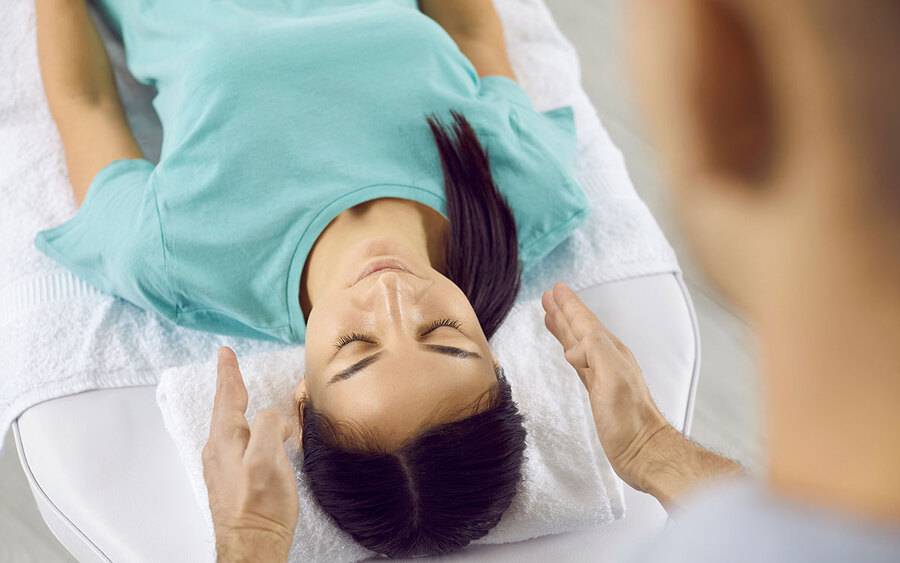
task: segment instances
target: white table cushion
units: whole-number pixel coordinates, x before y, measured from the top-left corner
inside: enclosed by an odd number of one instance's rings
[[[134,387],[87,392],[42,403],[24,412],[13,426],[19,455],[44,519],[57,538],[81,561],[202,561],[204,526],[185,473],[156,406],[154,387]],[[600,285],[581,292],[582,298],[632,350],[641,365],[651,391],[661,410],[676,427],[688,430],[699,363],[699,350],[694,312],[679,275],[661,274]],[[611,561],[622,546],[657,530],[665,521],[665,513],[655,499],[626,487],[626,519],[594,530],[548,536],[514,544],[472,546],[459,553],[441,558],[448,561],[492,560],[522,563],[542,561]]]

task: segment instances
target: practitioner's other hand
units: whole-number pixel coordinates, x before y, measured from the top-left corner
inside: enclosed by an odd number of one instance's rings
[[[218,359],[218,377],[209,438],[202,455],[205,478],[209,493],[209,501],[215,530],[218,561],[238,561],[285,562],[287,558],[298,516],[298,499],[293,468],[284,449],[284,442],[291,434],[287,421],[276,411],[263,411],[256,414],[251,428],[245,416],[248,400],[247,392],[234,352],[228,348],[220,348]]]
[[[603,448],[616,473],[633,488],[643,489],[645,448],[655,435],[670,427],[652,400],[640,368],[631,351],[614,335],[610,332],[569,287],[557,283],[553,290],[543,293],[542,302],[545,312],[545,325],[564,348],[566,361],[574,368],[588,392],[596,429]]]

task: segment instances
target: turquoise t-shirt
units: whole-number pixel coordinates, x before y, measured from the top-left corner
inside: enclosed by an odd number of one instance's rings
[[[415,0],[293,0],[155,0],[151,1],[101,0],[101,10],[123,37],[129,69],[140,82],[157,87],[154,105],[163,126],[160,163],[139,159],[116,160],[98,172],[78,213],[64,224],[37,234],[37,247],[91,284],[143,308],[155,310],[178,325],[219,333],[294,342],[304,341],[305,323],[298,300],[301,271],[311,247],[329,222],[345,209],[375,198],[393,197],[417,201],[447,216],[440,159],[425,118],[433,113],[450,123],[450,109],[467,116],[489,154],[496,183],[514,212],[524,267],[546,255],[572,232],[587,215],[587,202],[573,175],[576,141],[571,107],[539,113],[516,82],[502,77],[480,77],[446,31],[418,10]]]

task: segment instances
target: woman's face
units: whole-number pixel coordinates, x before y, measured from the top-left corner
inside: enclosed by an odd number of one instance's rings
[[[390,241],[376,240],[363,243],[346,253],[336,271],[340,273],[324,294],[317,296],[307,322],[306,353],[306,376],[298,392],[308,394],[319,411],[335,422],[352,422],[373,433],[384,447],[395,448],[427,426],[452,420],[463,409],[496,384],[495,366],[488,343],[473,309],[462,291],[452,282],[433,268],[427,260]]]

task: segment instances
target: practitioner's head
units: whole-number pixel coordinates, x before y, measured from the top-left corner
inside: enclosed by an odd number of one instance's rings
[[[673,187],[682,222],[700,260],[716,283],[751,314],[774,309],[775,301],[809,301],[810,314],[835,291],[865,291],[866,284],[900,284],[900,160],[900,137],[900,3],[888,0],[805,0],[788,3],[774,0],[690,0],[675,2],[640,0],[630,3],[632,50],[638,92]]]
[[[490,531],[510,504],[518,486],[526,434],[508,384],[487,343],[512,306],[519,284],[518,249],[513,215],[492,183],[487,158],[473,131],[459,115],[451,132],[435,121],[430,121],[443,164],[450,229],[445,252],[446,276],[434,268],[427,259],[395,242],[377,240],[359,244],[342,256],[339,278],[317,298],[307,320],[305,379],[298,390],[305,472],[310,488],[322,508],[363,546],[393,556],[448,552],[462,547]]]

